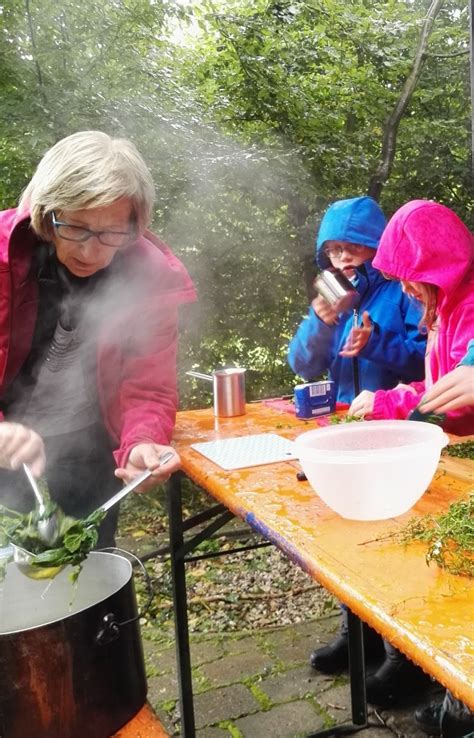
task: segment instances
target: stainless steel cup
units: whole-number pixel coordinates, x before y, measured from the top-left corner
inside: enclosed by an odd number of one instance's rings
[[[216,370],[210,376],[199,372],[191,371],[185,373],[196,378],[213,382],[213,388],[214,414],[217,417],[232,417],[242,415],[246,413],[245,398],[245,368],[236,367]]]
[[[245,404],[245,369],[241,368],[228,368],[214,371],[213,378],[214,414],[218,417],[231,417],[243,415],[246,411]]]
[[[336,312],[347,312],[354,309],[358,305],[360,297],[358,292],[348,278],[339,269],[328,269],[321,272],[316,278],[314,284],[315,290],[333,307]]]

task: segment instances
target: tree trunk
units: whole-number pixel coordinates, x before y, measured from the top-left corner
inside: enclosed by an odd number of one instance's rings
[[[29,26],[32,55],[36,71],[38,82],[39,92],[41,96],[44,106],[48,106],[48,99],[45,90],[44,80],[41,68],[38,60],[38,56],[36,44],[36,40],[34,28],[34,25],[31,14],[30,4],[29,0],[25,0],[25,7],[28,25]]]
[[[385,124],[380,161],[375,172],[369,182],[368,194],[378,201],[383,187],[390,175],[396,150],[396,139],[399,125],[402,117],[408,105],[422,71],[426,58],[426,51],[430,35],[436,18],[444,3],[444,0],[432,0],[431,4],[422,26],[417,49],[411,70],[404,84],[397,102]]]

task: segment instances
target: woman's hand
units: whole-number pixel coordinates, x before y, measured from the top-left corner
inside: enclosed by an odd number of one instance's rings
[[[474,366],[462,365],[457,367],[437,381],[424,396],[422,401],[418,408],[421,413],[428,413],[433,412],[442,413],[462,407],[467,406],[474,406]]]
[[[362,315],[362,325],[359,327],[353,327],[350,332],[344,345],[342,350],[338,353],[344,357],[354,357],[358,355],[366,345],[370,337],[372,330],[372,322],[368,312],[364,311]]]
[[[348,415],[359,417],[363,417],[372,413],[374,404],[375,394],[374,392],[364,390],[356,397],[355,397],[348,411]]]
[[[115,476],[121,479],[127,484],[148,468],[154,473],[134,491],[138,492],[144,492],[160,483],[167,481],[170,475],[180,468],[180,460],[179,456],[173,448],[168,446],[150,443],[143,443],[134,447],[130,453],[126,466],[115,470]],[[161,457],[170,452],[174,455],[163,466],[159,466]]]
[[[40,436],[33,430],[17,423],[5,422],[0,422],[0,466],[7,469],[16,470],[24,463],[28,464],[34,476],[37,477],[41,476],[44,471],[45,465],[45,454],[43,442]]]
[[[329,304],[324,298],[319,295],[311,301],[311,305],[314,311],[319,318],[325,323],[330,326],[338,324],[338,314]]]

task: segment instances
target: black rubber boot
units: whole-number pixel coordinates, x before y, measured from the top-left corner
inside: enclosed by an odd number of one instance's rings
[[[344,627],[338,636],[327,645],[315,650],[311,653],[310,662],[313,669],[326,674],[333,674],[348,668],[348,635],[347,631]],[[383,640],[376,631],[364,624],[363,628],[365,660],[372,661],[376,658],[381,659],[384,655]]]
[[[431,703],[415,710],[415,720],[418,726],[426,733],[431,736],[441,736],[441,716],[443,708],[443,704],[441,703]]]
[[[441,738],[469,738],[470,736],[474,736],[474,719],[468,720],[446,713],[441,717]]]
[[[310,663],[313,669],[326,674],[332,674],[346,669],[348,665],[348,638],[347,633],[341,633],[332,641],[327,645],[313,651],[310,657]]]
[[[383,663],[377,671],[366,679],[366,685],[367,701],[372,704],[384,708],[390,707],[400,703],[412,701],[431,684],[431,678],[427,675],[417,666],[410,661],[401,653],[386,643],[386,657]]]
[[[432,703],[415,711],[415,720],[419,727],[427,734],[433,736],[442,736],[442,738],[469,738],[469,736],[474,736],[474,714],[465,708],[457,712],[450,712],[446,699],[444,703]]]

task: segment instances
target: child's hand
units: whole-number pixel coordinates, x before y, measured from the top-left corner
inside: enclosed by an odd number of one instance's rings
[[[443,413],[465,406],[474,405],[474,367],[466,365],[462,365],[457,367],[436,382],[425,395],[421,403],[418,407],[419,411],[424,414],[432,412]]]
[[[375,393],[370,391],[364,390],[356,397],[354,399],[348,411],[348,415],[359,417],[364,417],[371,414],[373,411]]]
[[[372,330],[372,322],[368,312],[364,311],[362,315],[362,326],[352,328],[343,347],[339,354],[344,357],[353,357],[358,355],[366,345],[370,337]]]
[[[329,304],[324,298],[319,295],[315,298],[314,298],[311,304],[314,311],[319,318],[325,323],[330,326],[338,324],[338,314]]]

